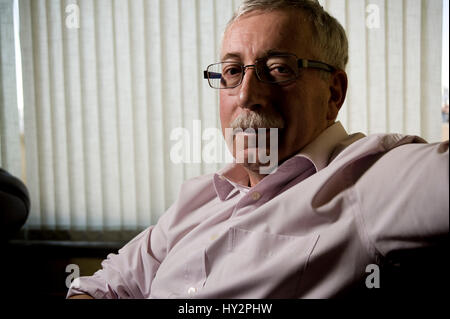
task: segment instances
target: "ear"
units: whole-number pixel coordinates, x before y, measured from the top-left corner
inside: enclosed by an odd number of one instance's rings
[[[337,117],[339,111],[344,102],[346,95],[348,83],[346,72],[342,70],[335,70],[331,75],[329,82],[330,98],[329,96],[328,106],[327,121],[334,122]]]

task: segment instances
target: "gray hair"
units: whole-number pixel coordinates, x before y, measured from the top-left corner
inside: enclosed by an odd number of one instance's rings
[[[284,9],[295,9],[300,10],[308,14],[309,19],[312,23],[313,27],[315,47],[322,56],[319,56],[323,61],[340,69],[345,70],[348,60],[348,40],[344,29],[340,23],[333,17],[326,12],[317,0],[245,0],[238,9],[229,22],[226,29],[236,20],[240,17],[250,12],[258,10],[265,11],[270,11]]]

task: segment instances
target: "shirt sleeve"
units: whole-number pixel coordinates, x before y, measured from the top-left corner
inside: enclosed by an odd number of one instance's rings
[[[168,214],[166,212],[155,226],[151,226],[139,234],[115,254],[108,254],[107,259],[102,262],[102,268],[91,276],[81,277],[73,281],[68,291],[67,298],[79,294],[87,294],[97,299],[125,299],[130,298],[137,299],[148,298],[151,292],[151,286],[154,278],[162,261],[166,255],[166,242],[165,219]]]
[[[447,239],[449,230],[449,162],[448,141],[444,143],[428,144],[409,144],[400,146],[388,152],[375,162],[360,178],[355,185],[361,223],[373,249],[383,257],[392,252],[433,246]]]

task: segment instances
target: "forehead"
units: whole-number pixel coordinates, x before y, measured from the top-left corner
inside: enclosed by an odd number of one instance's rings
[[[231,55],[238,55],[242,60],[259,58],[269,51],[276,51],[280,52],[293,53],[302,58],[313,58],[312,37],[312,24],[308,20],[305,14],[299,10],[290,11],[282,10],[269,11],[271,12],[255,11],[245,14],[232,23],[225,32],[222,44],[221,59]]]

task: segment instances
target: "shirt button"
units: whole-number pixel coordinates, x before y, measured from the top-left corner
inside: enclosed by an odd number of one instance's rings
[[[260,199],[261,195],[259,192],[253,192],[251,195],[252,199],[256,201],[256,200]]]
[[[197,288],[193,287],[190,287],[187,292],[189,295],[192,295],[196,293],[197,292]]]

